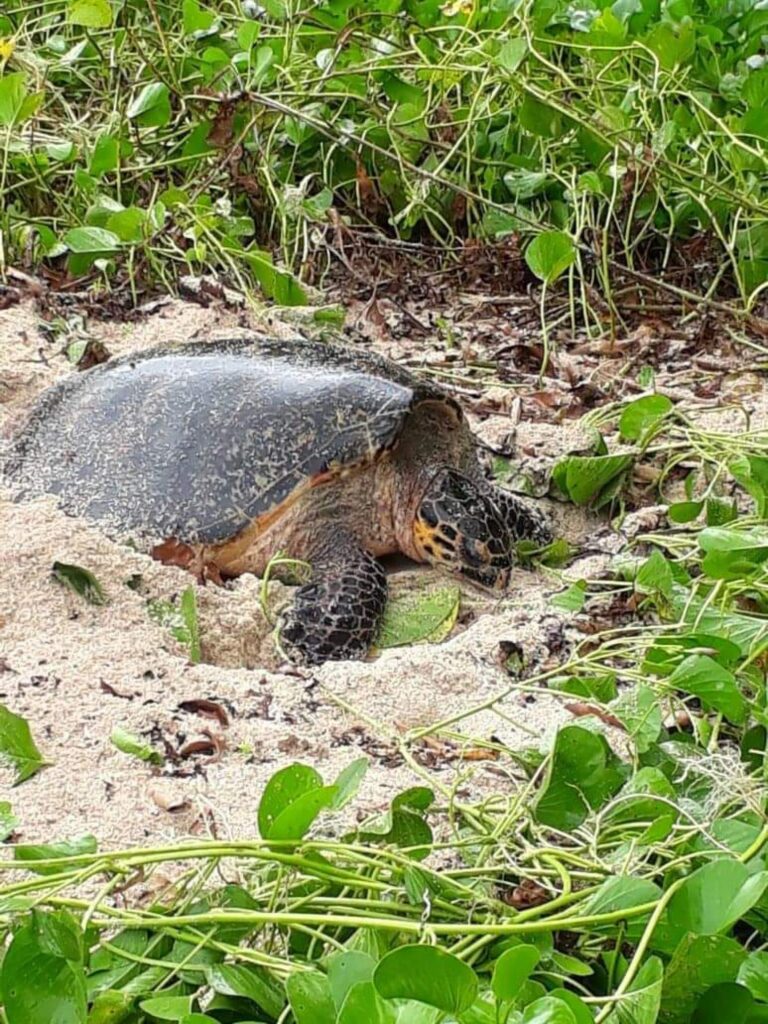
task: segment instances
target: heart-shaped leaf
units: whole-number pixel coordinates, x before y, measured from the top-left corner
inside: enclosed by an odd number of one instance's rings
[[[372,979],[380,996],[387,999],[409,999],[424,1003],[453,1014],[459,1014],[469,1009],[478,994],[478,981],[472,969],[457,957],[435,946],[411,945],[398,948],[387,954],[377,966]]]
[[[530,270],[543,281],[549,284],[555,280],[575,262],[576,252],[572,239],[562,231],[545,231],[536,236],[529,245],[525,253],[525,260]]]

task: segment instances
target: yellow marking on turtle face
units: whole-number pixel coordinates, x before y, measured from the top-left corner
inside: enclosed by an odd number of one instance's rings
[[[417,516],[413,525],[413,536],[415,548],[420,558],[425,562],[432,562],[437,561],[444,562],[448,561],[444,544],[444,536],[439,525],[435,527],[431,526]]]

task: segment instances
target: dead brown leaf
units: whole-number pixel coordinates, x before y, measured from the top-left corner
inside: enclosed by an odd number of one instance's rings
[[[229,726],[229,717],[224,706],[212,700],[204,698],[196,698],[180,702],[178,706],[179,710],[218,721],[221,726],[225,728]]]
[[[83,371],[106,362],[111,358],[111,353],[103,342],[94,338],[89,338],[82,353],[79,358],[76,365],[79,371]]]
[[[553,897],[543,886],[530,879],[524,879],[521,884],[513,888],[511,892],[507,891],[502,892],[501,900],[519,910],[540,906],[550,901]]]
[[[135,698],[136,694],[134,693],[123,692],[119,690],[111,684],[102,679],[100,682],[100,687],[101,691],[115,697],[122,699],[131,701]]]
[[[606,724],[620,729],[626,731],[624,724],[615,716],[605,711],[598,706],[589,704],[582,702],[573,702],[565,705],[566,710],[577,717],[581,717],[592,716],[596,717]]]
[[[185,743],[178,751],[178,756],[184,760],[196,755],[206,755],[210,764],[220,761],[227,746],[226,739],[220,734],[204,729],[201,736]]]
[[[491,748],[471,748],[462,751],[457,755],[460,760],[472,762],[487,761],[498,761],[500,756],[499,751]]]
[[[356,169],[356,181],[362,209],[369,212],[375,212],[381,203],[374,183],[368,174],[363,164],[358,161]]]
[[[236,103],[229,101],[224,101],[219,106],[212,126],[207,137],[207,142],[214,147],[221,149],[227,148],[233,142],[233,124],[236,111]]]

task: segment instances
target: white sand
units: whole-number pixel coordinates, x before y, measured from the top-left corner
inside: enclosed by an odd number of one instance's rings
[[[560,587],[552,577],[518,570],[509,600],[488,608],[470,593],[463,606],[471,620],[443,644],[391,650],[369,663],[329,664],[312,673],[282,673],[260,605],[258,580],[244,577],[230,589],[197,588],[205,664],[192,666],[166,630],[148,617],[147,598],[172,598],[191,583],[191,577],[103,537],[95,528],[62,515],[48,499],[22,506],[0,491],[0,702],[28,719],[39,747],[52,764],[16,790],[11,788],[12,772],[0,768],[0,799],[11,799],[19,819],[19,840],[29,842],[94,833],[103,847],[155,843],[198,833],[240,838],[254,834],[258,801],[264,782],[279,768],[297,759],[314,764],[327,779],[365,752],[372,763],[354,810],[360,814],[382,809],[397,791],[419,780],[392,752],[391,736],[459,714],[513,686],[504,704],[505,719],[487,710],[461,722],[460,730],[471,738],[497,737],[512,748],[540,743],[571,716],[546,692],[527,703],[500,665],[499,643],[517,641],[531,665],[544,663],[561,641],[564,619],[548,606],[547,596]],[[58,343],[42,334],[31,306],[0,311],[0,433],[9,431],[37,392],[72,369]],[[89,324],[90,335],[104,340],[114,356],[164,340],[184,339],[247,323],[248,315],[175,301],[136,325]],[[117,751],[108,737],[117,725],[173,751],[210,731],[224,749],[213,758],[202,752],[155,768]],[[464,785],[508,788],[505,764],[438,760],[434,778],[449,786],[460,771]],[[51,566],[57,560],[89,568],[104,586],[109,604],[95,608],[51,578]],[[517,436],[541,459],[550,460],[563,453],[567,428],[522,423]],[[208,697],[228,709],[228,727],[179,708],[181,702]],[[433,572],[410,570],[392,575],[393,588],[446,583]],[[574,542],[587,533],[585,519],[573,509],[557,511],[565,534]],[[482,429],[487,437],[508,435],[514,424],[505,413],[485,419]],[[142,577],[138,591],[125,585],[134,576]],[[288,592],[275,584],[276,600]]]

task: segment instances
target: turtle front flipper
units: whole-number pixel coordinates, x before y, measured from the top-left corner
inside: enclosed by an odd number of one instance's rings
[[[311,559],[313,580],[298,589],[293,604],[283,615],[278,625],[279,642],[286,655],[296,664],[314,665],[330,660],[361,659],[365,656],[375,640],[385,606],[387,594],[386,576],[380,564],[359,546],[354,539],[337,530],[317,547]]]
[[[523,498],[495,486],[488,485],[492,495],[492,499],[499,509],[505,521],[513,541],[528,540],[540,546],[544,546],[552,542],[554,535],[550,519],[542,510]]]

